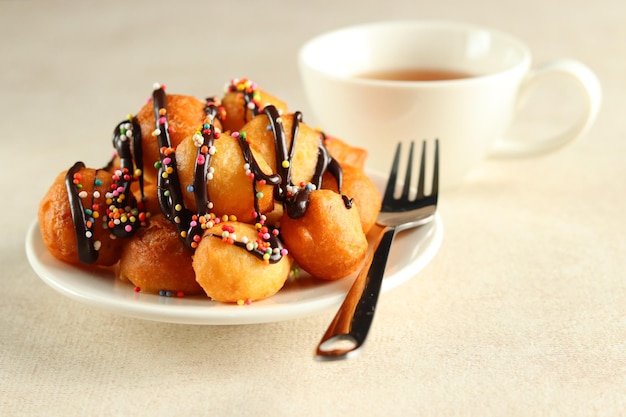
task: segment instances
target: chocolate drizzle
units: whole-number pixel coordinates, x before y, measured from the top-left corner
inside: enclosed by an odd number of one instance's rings
[[[88,215],[81,200],[75,179],[80,170],[85,167],[85,163],[78,161],[66,173],[65,181],[70,207],[75,229],[77,244],[79,261],[86,264],[92,264],[98,259],[98,252],[96,249],[93,234],[93,230],[94,218]],[[95,176],[97,179],[97,170]]]
[[[143,168],[143,158],[141,144],[141,129],[135,117],[130,120],[119,123],[114,130],[113,143],[120,165],[113,175],[114,182],[111,194],[112,203],[108,211],[123,212],[127,211],[132,215],[136,216],[143,211],[144,183],[142,172]],[[126,222],[114,222],[111,228],[113,235],[117,237],[129,237],[141,226],[141,222],[136,221]],[[129,205],[128,201],[132,195],[131,184],[136,180],[139,184],[141,199],[138,203],[134,201]],[[135,177],[135,172],[141,173]]]
[[[160,161],[158,165],[157,190],[158,201],[162,212],[168,220],[179,225],[186,223],[188,213],[181,210],[176,210],[177,204],[183,204],[182,193],[176,167],[176,162],[175,151],[171,146],[171,142],[168,129],[168,120],[166,116],[166,95],[163,88],[158,88],[153,91],[152,99],[156,126],[153,135],[157,137],[157,141],[160,151]]]
[[[291,218],[298,218],[304,216],[308,207],[309,198],[311,191],[321,188],[324,173],[328,171],[334,176],[337,182],[339,194],[341,193],[343,177],[341,166],[329,153],[321,138],[318,149],[318,157],[315,171],[310,182],[303,187],[293,184],[291,175],[292,165],[300,124],[302,120],[302,112],[294,112],[291,133],[291,146],[287,146],[286,134],[278,110],[272,105],[263,108],[263,113],[268,117],[274,138],[274,144],[276,155],[276,168],[282,179],[281,183],[275,189],[274,197],[277,201],[282,202],[286,212]],[[351,208],[353,201],[343,196],[344,203],[347,208]]]
[[[212,155],[207,151],[213,146],[216,135],[214,124],[213,124],[218,113],[217,107],[213,98],[208,98],[205,108],[205,112],[208,123],[202,126],[201,136],[195,136],[193,141],[201,139],[201,143],[196,143],[198,150],[195,164],[194,175],[194,181],[193,188],[195,201],[199,211],[208,210],[209,200],[207,185]]]
[[[228,91],[231,92],[241,93],[243,100],[243,118],[244,122],[248,122],[253,118],[260,114],[262,107],[258,100],[258,92],[256,84],[245,78],[243,79],[234,79],[228,86]],[[250,118],[248,115],[248,110],[250,113]]]
[[[207,178],[211,155],[208,150],[213,144],[215,137],[215,130],[212,123],[203,125],[201,131],[201,141],[196,159],[193,190],[199,213],[194,213],[185,206],[177,166],[175,150],[171,145],[168,128],[166,93],[163,88],[156,88],[153,92],[153,106],[156,124],[154,134],[157,138],[160,151],[160,160],[158,164],[157,191],[158,201],[162,212],[167,219],[174,224],[185,245],[191,249],[195,249],[204,231],[198,219],[208,213],[209,198],[207,190]],[[207,103],[205,112],[209,118],[217,114],[214,108]],[[198,139],[195,135],[194,141]]]
[[[171,145],[167,125],[167,108],[166,95],[162,87],[153,91],[153,102],[156,124],[155,132],[161,152],[158,177],[157,192],[160,207],[167,219],[173,223],[186,246],[193,251],[204,234],[202,218],[211,220],[210,205],[210,198],[207,185],[210,169],[212,153],[214,142],[219,136],[216,131],[214,123],[217,112],[217,108],[213,99],[208,99],[205,111],[207,118],[199,132],[195,134],[193,140],[197,147],[196,161],[194,171],[194,179],[193,190],[198,212],[194,213],[186,207],[182,194],[181,186],[178,176],[175,152]],[[254,248],[247,248],[246,244],[236,242],[232,243],[245,248],[256,257],[273,263],[280,261],[283,248],[282,243],[274,234],[269,233],[268,243],[271,249],[269,252],[262,247]],[[256,184],[260,179],[272,184],[280,183],[280,177],[263,174],[254,158],[247,143],[240,141],[244,157],[254,171],[255,175],[253,190],[255,197],[255,210],[260,214],[258,202]],[[212,236],[222,238],[222,235],[208,234]]]
[[[258,218],[261,214],[259,203],[259,200],[257,196],[258,192],[258,183],[261,181],[268,183],[276,188],[282,184],[282,177],[278,174],[270,175],[263,172],[260,167],[257,160],[253,156],[252,151],[249,144],[243,136],[239,136],[238,141],[245,163],[248,164],[250,171],[254,176],[254,180],[252,183],[254,199],[253,201],[255,212]]]
[[[100,242],[95,241],[94,234],[95,220],[98,216],[104,228],[109,230],[113,237],[129,237],[140,227],[145,224],[146,214],[143,210],[143,203],[135,201],[132,197],[131,185],[136,179],[139,183],[143,200],[143,175],[135,176],[135,171],[141,172],[143,166],[142,157],[140,128],[136,119],[132,118],[117,125],[113,135],[113,145],[119,158],[119,168],[114,168],[116,158],[112,158],[104,168],[95,170],[90,203],[86,208],[84,201],[88,196],[87,191],[80,182],[80,170],[85,168],[84,162],[76,162],[68,171],[65,178],[65,182],[76,234],[79,262],[87,264],[91,264],[97,261]],[[109,190],[96,190],[103,182],[97,178],[99,173],[113,171],[112,176],[113,182]],[[103,193],[107,207],[100,207],[100,204],[95,204],[96,198],[101,198]]]
[[[157,186],[158,202],[162,213],[175,227],[185,245],[193,251],[203,237],[211,236],[224,239],[222,235],[205,233],[206,229],[219,222],[211,211],[212,207],[207,184],[212,174],[211,161],[219,135],[214,123],[220,116],[220,109],[215,98],[207,98],[205,108],[206,119],[193,138],[197,150],[192,190],[197,208],[195,212],[185,206],[182,187],[178,173],[175,150],[172,146],[169,132],[167,109],[167,95],[160,85],[153,90],[152,102],[155,119],[155,128],[152,134],[159,146],[160,158],[155,165],[158,169]],[[294,113],[290,135],[291,143],[287,146],[287,137],[281,116],[275,106],[269,105],[262,109],[269,121],[269,128],[273,133],[276,156],[276,173],[268,174],[262,171],[243,132],[236,132],[232,136],[237,138],[244,160],[253,176],[252,189],[256,217],[263,223],[258,194],[260,184],[273,185],[273,198],[282,205],[287,215],[293,218],[304,216],[308,207],[310,192],[321,187],[323,174],[328,171],[336,178],[339,193],[342,187],[342,172],[340,164],[331,156],[320,138],[316,168],[310,182],[306,184],[293,184],[291,169],[302,117],[300,112]],[[119,168],[115,168],[114,158],[105,169],[112,172],[114,184],[111,191],[107,192],[107,203],[111,202],[102,221],[115,237],[129,237],[141,226],[145,225],[143,163],[141,128],[135,116],[116,125],[113,137],[113,145],[119,158]],[[78,161],[66,174],[66,185],[77,237],[80,261],[89,264],[98,260],[98,250],[93,238],[94,219],[91,210],[85,208],[74,183],[74,177],[85,165]],[[285,251],[277,232],[263,224],[263,243],[252,249],[248,243],[232,241],[234,245],[244,248],[257,257],[272,263],[280,261]],[[259,115],[261,110],[254,91],[244,91],[243,95],[246,108],[250,110],[253,117]],[[137,180],[141,196],[137,202],[132,195],[131,184]],[[352,200],[342,195],[347,208],[352,207]]]
[[[275,187],[274,198],[280,202],[285,203],[289,188],[293,186],[291,172],[291,164],[297,140],[297,136],[299,129],[299,124],[302,119],[302,115],[299,111],[294,114],[291,135],[292,139],[290,148],[287,147],[286,133],[278,111],[275,107],[270,105],[264,108],[263,112],[268,118],[270,122],[270,127],[274,137],[274,145],[276,156],[276,168],[282,180],[278,187]]]

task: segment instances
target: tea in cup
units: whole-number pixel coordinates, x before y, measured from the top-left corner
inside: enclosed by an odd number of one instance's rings
[[[323,132],[369,150],[367,167],[378,172],[387,172],[391,164],[393,150],[397,142],[420,141],[424,139],[439,139],[442,159],[440,179],[442,188],[452,187],[460,183],[470,170],[488,156],[523,156],[553,151],[586,133],[596,118],[601,102],[601,88],[597,77],[586,65],[571,59],[556,60],[531,68],[531,53],[526,45],[512,36],[499,31],[469,24],[443,21],[389,21],[345,28],[323,34],[307,42],[300,50],[298,60],[305,92],[314,115]],[[574,79],[585,104],[584,114],[563,129],[561,133],[543,138],[516,139],[506,134],[519,112],[521,103],[531,89],[541,86],[540,80],[550,81],[544,75],[563,75]]]

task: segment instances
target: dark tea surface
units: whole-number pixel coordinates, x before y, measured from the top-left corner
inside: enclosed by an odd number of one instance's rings
[[[464,72],[440,69],[419,68],[417,69],[407,69],[387,70],[364,73],[358,75],[358,78],[395,81],[437,81],[461,79],[471,77],[474,75]]]

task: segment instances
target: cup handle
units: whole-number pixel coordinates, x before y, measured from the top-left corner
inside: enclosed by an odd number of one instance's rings
[[[502,138],[496,141],[490,153],[491,156],[500,157],[529,156],[553,151],[586,133],[594,122],[599,111],[602,98],[601,86],[597,77],[590,68],[578,61],[567,59],[553,60],[530,71],[522,85],[521,92],[518,99],[520,105],[529,92],[537,85],[539,80],[548,75],[555,74],[570,76],[577,81],[586,103],[586,110],[576,122],[564,131],[553,136],[536,140],[523,140],[507,138]]]

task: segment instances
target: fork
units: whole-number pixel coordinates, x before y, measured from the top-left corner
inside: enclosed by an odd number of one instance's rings
[[[411,141],[402,192],[399,198],[395,198],[401,150],[401,142],[397,146],[389,177],[383,197],[382,206],[375,225],[375,245],[366,260],[363,267],[349,291],[344,301],[317,347],[315,357],[319,360],[335,360],[348,358],[357,355],[365,340],[373,319],[392,242],[397,232],[429,223],[435,216],[438,197],[439,161],[439,142],[435,139],[435,150],[432,183],[430,194],[425,195],[426,141],[423,141],[422,146],[417,192],[414,198],[410,196],[411,188],[414,143]]]

